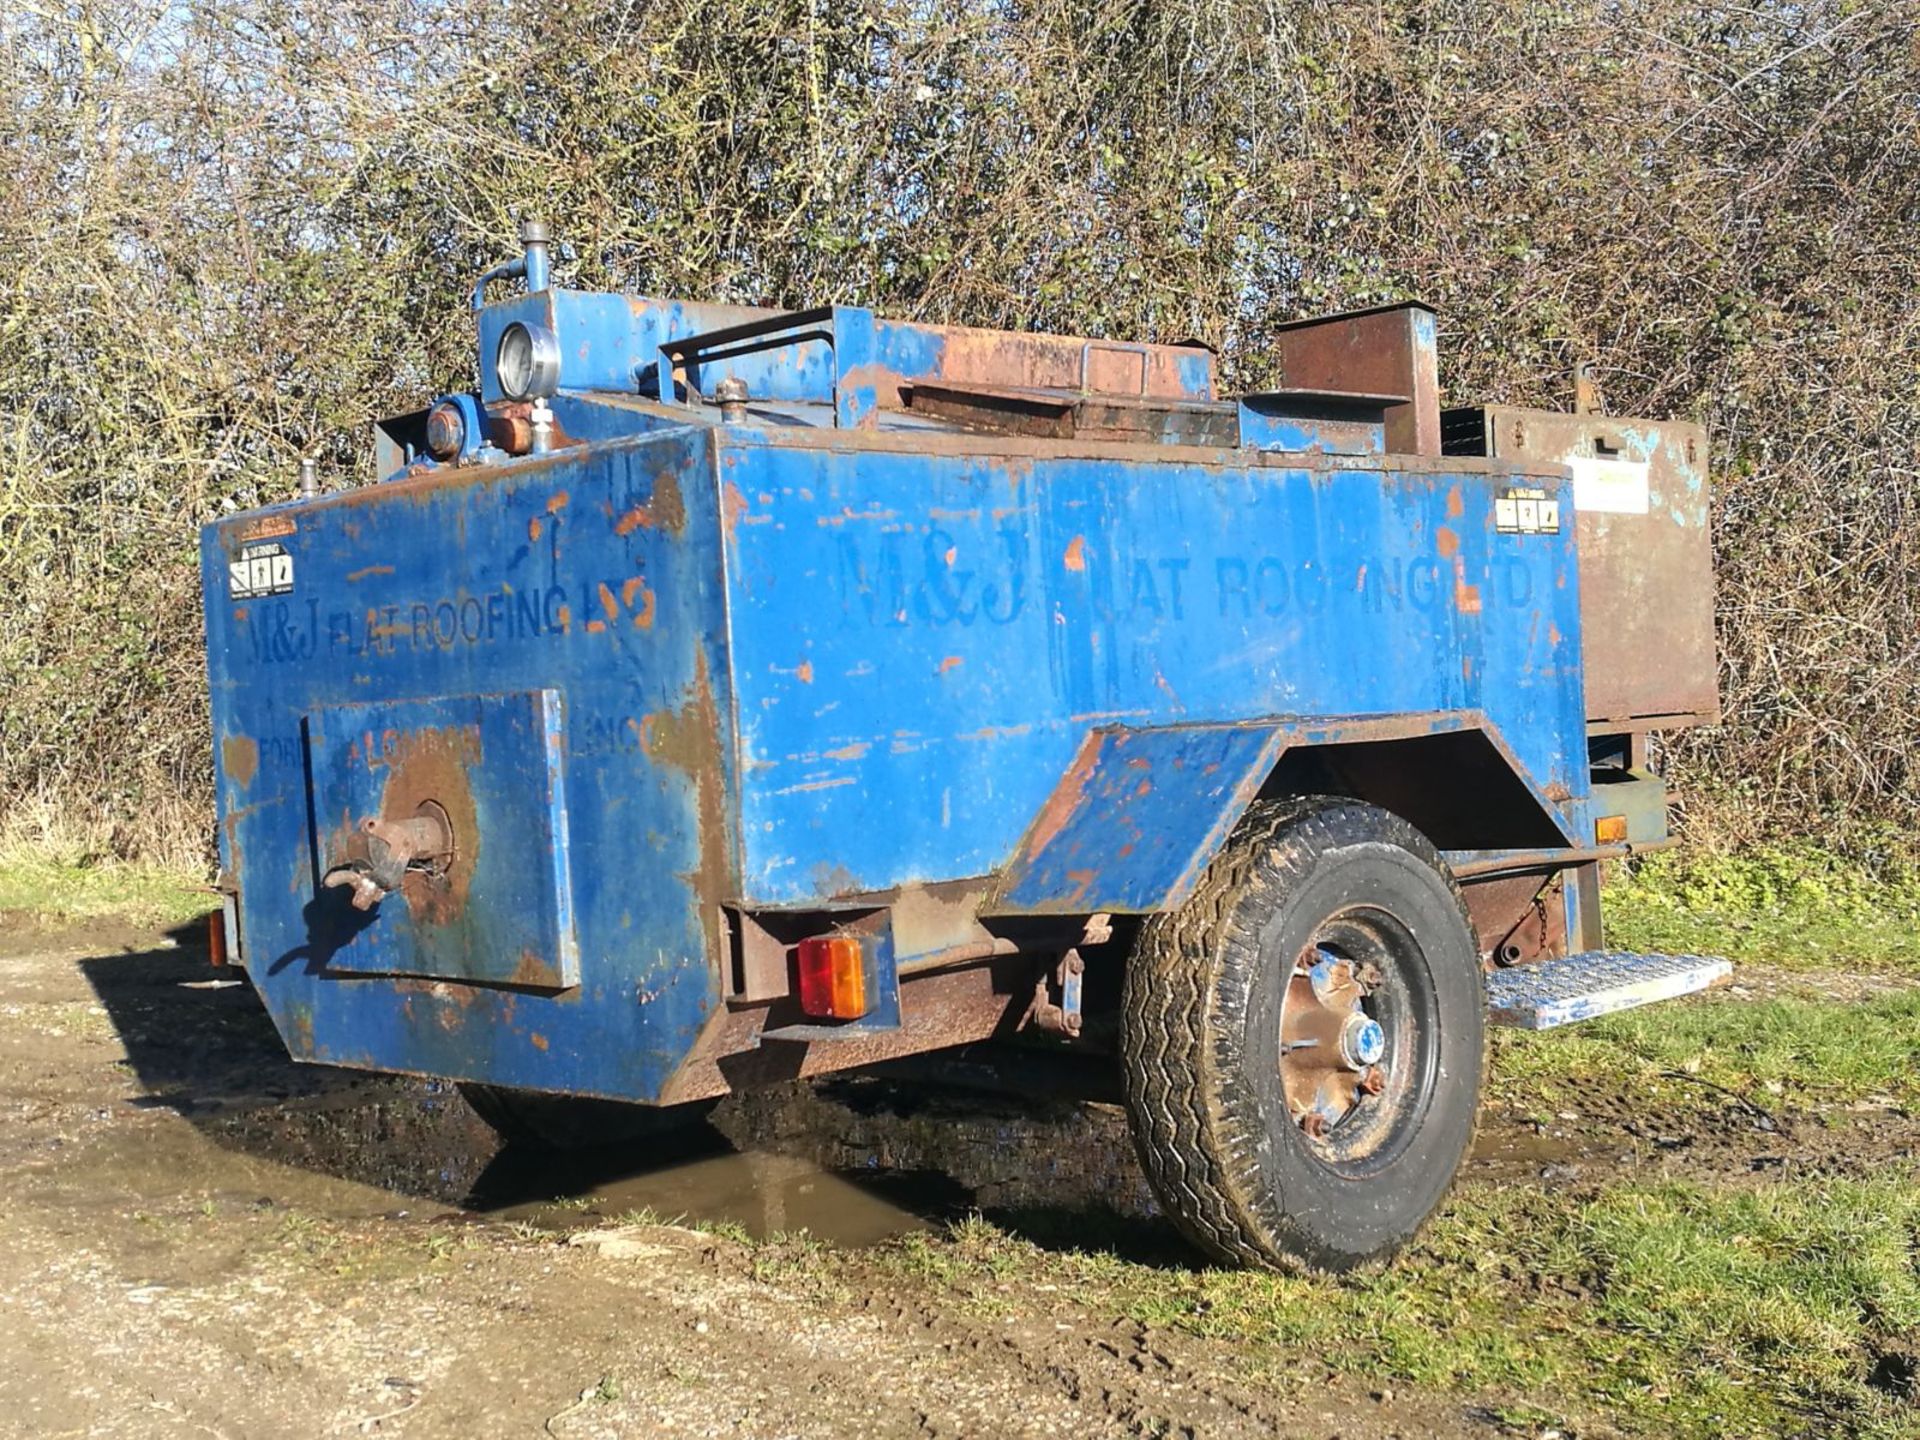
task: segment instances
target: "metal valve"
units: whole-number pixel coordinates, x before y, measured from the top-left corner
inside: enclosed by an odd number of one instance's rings
[[[325,887],[349,889],[354,908],[364,911],[373,908],[388,894],[399,889],[409,868],[430,871],[442,870],[453,854],[453,837],[444,809],[428,801],[413,816],[400,820],[366,817],[357,828],[365,838],[366,856],[335,865],[322,880]]]

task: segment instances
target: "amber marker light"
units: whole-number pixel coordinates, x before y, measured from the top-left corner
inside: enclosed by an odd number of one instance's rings
[[[818,1018],[857,1019],[867,1012],[865,962],[861,942],[856,936],[840,934],[804,939],[797,946],[799,1001],[803,1011]]]

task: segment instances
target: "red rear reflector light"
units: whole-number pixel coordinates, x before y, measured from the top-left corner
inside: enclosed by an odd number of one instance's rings
[[[847,934],[802,939],[797,948],[799,1004],[805,1013],[820,1018],[855,1019],[867,1013],[865,962],[860,939]]]
[[[216,967],[223,967],[228,963],[227,942],[224,915],[220,910],[208,915],[208,945],[211,964]]]

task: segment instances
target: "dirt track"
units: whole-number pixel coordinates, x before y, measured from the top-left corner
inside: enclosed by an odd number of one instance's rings
[[[1152,1220],[1122,1220],[1143,1198],[1117,1115],[1097,1105],[1028,1111],[957,1099],[914,1110],[871,1090],[791,1093],[736,1107],[721,1122],[751,1153],[717,1152],[628,1177],[536,1166],[504,1154],[453,1093],[290,1066],[247,987],[209,988],[204,956],[150,936],[107,930],[32,933],[0,933],[0,1170],[9,1242],[0,1253],[0,1433],[43,1435],[652,1435],[1480,1435],[1537,1433],[1445,1396],[1375,1390],[1316,1356],[1280,1384],[1256,1379],[1233,1348],[1087,1313],[1070,1294],[1017,1295],[994,1307],[955,1305],[895,1267],[807,1264],[807,1256],[665,1225],[612,1228],[610,1217],[640,1206],[768,1231],[808,1227],[858,1242],[987,1205],[1072,1216],[1092,1206],[1133,1246],[1191,1264]],[[1730,1116],[1725,1132],[1662,1136],[1602,1095],[1577,1135],[1493,1120],[1474,1167],[1482,1179],[1574,1184],[1622,1165],[1735,1174],[1854,1163],[1830,1137],[1769,1133]],[[1881,1133],[1871,1153],[1914,1149],[1914,1135]],[[870,1182],[822,1167],[875,1171]]]

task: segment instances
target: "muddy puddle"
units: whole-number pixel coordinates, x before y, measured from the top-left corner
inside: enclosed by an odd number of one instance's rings
[[[804,1230],[829,1243],[858,1247],[978,1212],[1024,1224],[1092,1230],[1158,1224],[1118,1106],[1077,1099],[1082,1082],[1015,1096],[865,1077],[788,1085],[724,1100],[708,1122],[614,1150],[559,1155],[503,1144],[449,1084],[293,1065],[249,985],[210,986],[204,952],[178,940],[170,946],[91,955],[78,962],[114,1037],[127,1051],[124,1105],[178,1113],[193,1127],[176,1154],[123,1158],[130,1164],[213,1166],[226,1154],[235,1185],[327,1213],[447,1214],[560,1228],[643,1214],[766,1235]]]
[[[450,1085],[322,1073],[319,1093],[200,1115],[196,1124],[213,1143],[271,1163],[374,1188],[398,1210],[423,1202],[480,1219],[566,1229],[637,1218],[736,1228],[758,1238],[802,1231],[831,1244],[856,1248],[979,1213],[1022,1232],[1158,1248],[1168,1239],[1134,1154],[1123,1111],[1116,1105],[1076,1101],[1051,1102],[865,1077],[779,1087],[726,1100],[709,1120],[668,1136],[614,1148],[561,1153],[502,1144]],[[1593,1167],[1589,1147],[1563,1137],[1497,1127],[1484,1131],[1468,1172],[1485,1178],[1569,1181]]]
[[[561,1229],[635,1217],[737,1228],[756,1237],[803,1231],[832,1244],[857,1247],[947,1223],[969,1213],[1083,1215],[1096,1223],[1146,1219],[1153,1211],[1119,1113],[1098,1106],[1030,1104],[959,1092],[942,1094],[882,1080],[850,1080],[775,1089],[725,1101],[710,1122],[636,1145],[561,1154],[501,1144],[449,1085],[329,1076],[315,1094],[187,1112],[203,1135],[224,1150],[388,1193],[396,1210],[420,1202],[491,1220]]]

